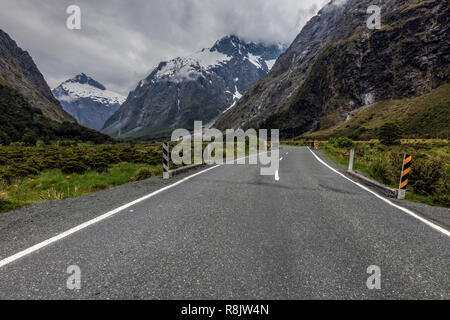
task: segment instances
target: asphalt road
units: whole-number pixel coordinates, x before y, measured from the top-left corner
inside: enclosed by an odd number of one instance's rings
[[[207,171],[60,240],[31,253],[0,268],[0,299],[257,299],[396,299],[405,298],[432,299],[450,299],[449,280],[450,238],[415,218],[381,200],[324,166],[305,148],[282,148],[278,182],[271,176],[261,176],[259,166],[239,165],[224,165]],[[81,290],[70,290],[65,286],[68,278],[67,268],[72,265],[80,266],[81,274]],[[373,265],[381,268],[381,290],[369,290],[366,284],[368,277],[367,268]],[[17,234],[9,238],[11,242],[18,241],[23,235]],[[76,206],[72,205],[69,210],[77,213]]]

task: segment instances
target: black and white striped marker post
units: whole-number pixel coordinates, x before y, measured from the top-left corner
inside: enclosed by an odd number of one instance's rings
[[[168,179],[170,178],[169,171],[169,144],[166,142],[164,142],[163,145],[163,179]]]
[[[406,190],[409,180],[409,173],[410,175],[412,156],[409,154],[405,154],[403,162],[402,171],[401,175],[400,182],[398,197],[399,200],[404,200],[406,196]]]

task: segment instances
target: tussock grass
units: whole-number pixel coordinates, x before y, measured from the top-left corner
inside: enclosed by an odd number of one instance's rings
[[[67,175],[56,169],[42,172],[42,173],[15,180],[10,186],[4,182],[0,184],[0,212],[15,209],[37,202],[56,200],[78,197],[127,183],[131,181],[133,176],[141,169],[148,166],[144,164],[120,163],[111,167],[107,172],[99,173],[92,170],[82,174],[73,174]],[[151,168],[155,175],[159,175],[162,170],[155,166]]]

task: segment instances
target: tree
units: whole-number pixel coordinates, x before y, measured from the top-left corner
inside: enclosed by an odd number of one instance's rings
[[[28,131],[23,135],[22,139],[22,143],[23,142],[28,146],[35,146],[37,141],[37,138],[36,133],[35,133],[32,131]]]
[[[11,143],[11,139],[10,138],[6,133],[1,130],[0,131],[0,145],[9,145]]]
[[[398,144],[400,139],[402,135],[402,131],[400,127],[397,123],[393,122],[385,122],[380,128],[378,134],[378,138],[383,145],[393,145]]]

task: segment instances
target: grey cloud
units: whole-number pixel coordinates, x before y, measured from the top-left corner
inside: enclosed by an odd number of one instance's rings
[[[51,87],[55,87],[62,81],[83,71],[102,83],[111,90],[126,94],[161,61],[188,54],[212,45],[218,39],[229,34],[235,34],[247,40],[274,43],[280,42],[289,44],[307,21],[324,4],[324,0],[135,0],[1,0],[0,28],[7,32],[24,49],[29,51]],[[67,30],[66,25],[66,8],[73,4],[80,6],[82,13],[82,30]]]

